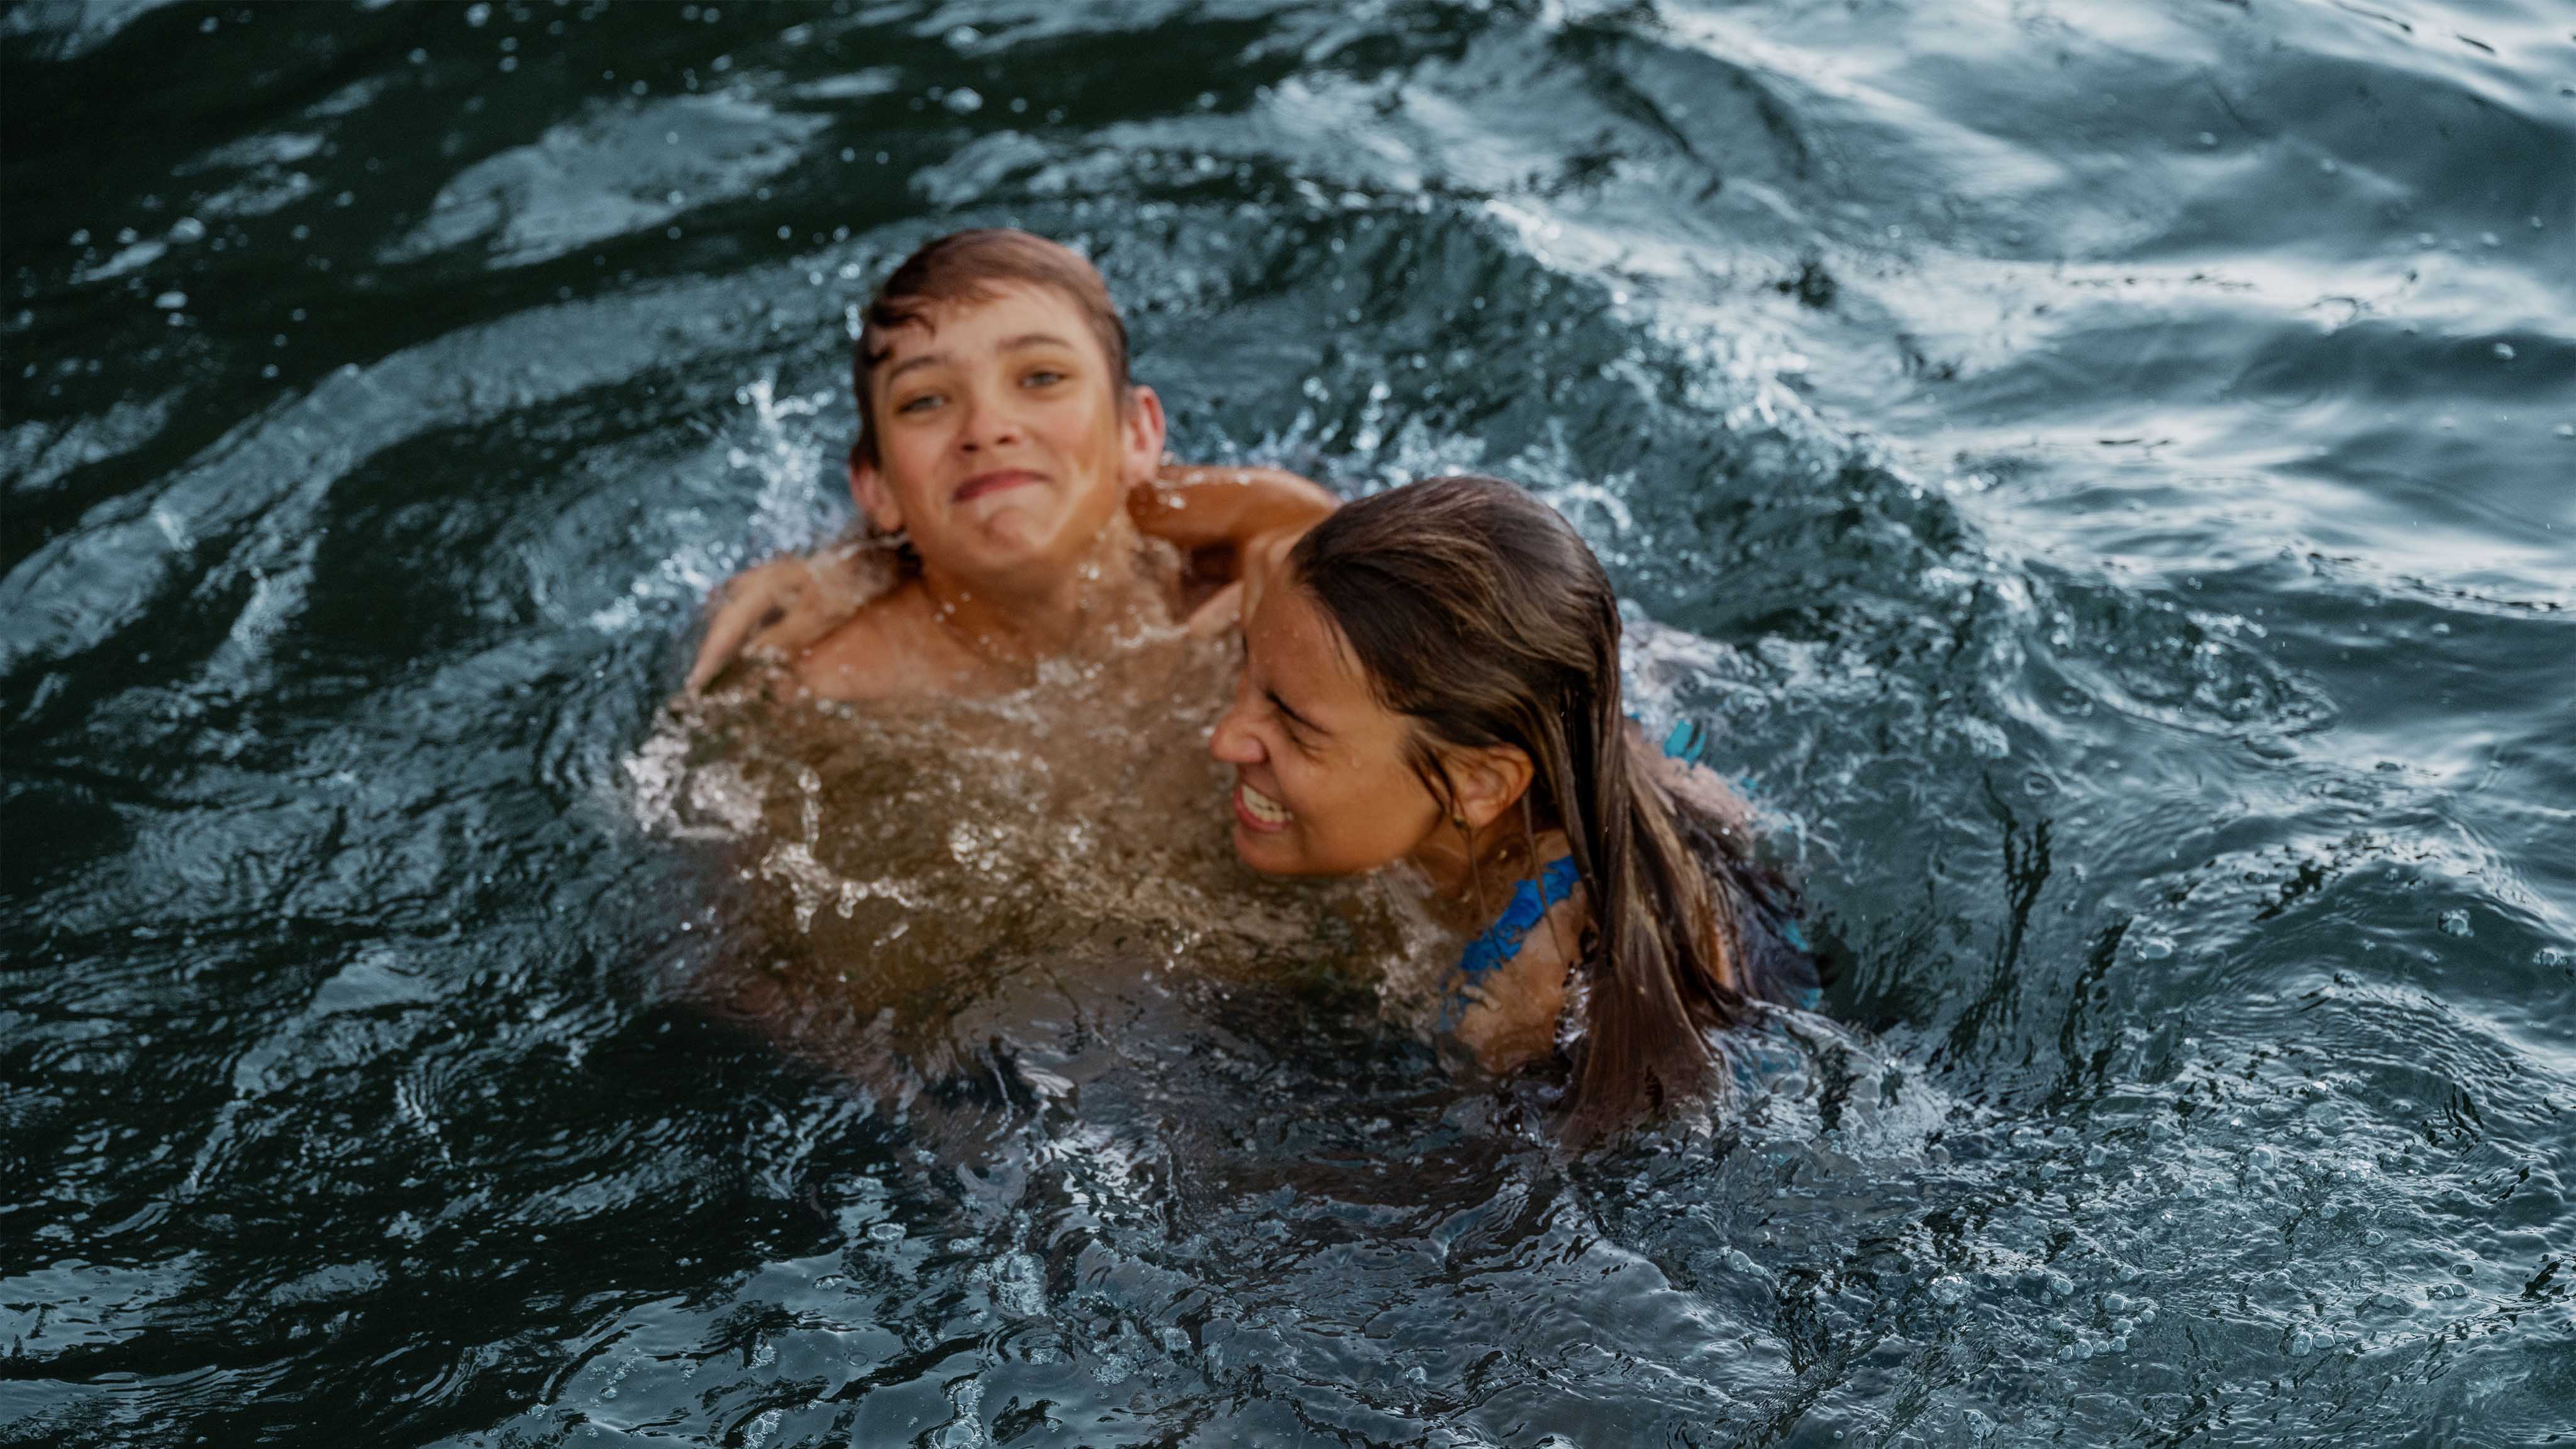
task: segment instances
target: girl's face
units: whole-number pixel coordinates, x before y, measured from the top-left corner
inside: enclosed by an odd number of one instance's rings
[[[1414,770],[1408,751],[1414,722],[1380,704],[1336,627],[1303,589],[1285,582],[1264,591],[1244,630],[1245,656],[1233,702],[1211,735],[1211,753],[1236,767],[1233,843],[1241,861],[1258,871],[1287,875],[1348,875],[1376,869],[1411,854],[1444,826],[1440,804]]]

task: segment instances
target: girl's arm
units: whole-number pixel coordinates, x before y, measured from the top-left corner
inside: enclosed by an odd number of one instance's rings
[[[1301,533],[1334,510],[1339,500],[1324,488],[1296,474],[1275,468],[1166,464],[1153,481],[1130,491],[1130,513],[1140,531],[1191,553],[1219,549],[1240,552],[1258,538],[1279,533]]]

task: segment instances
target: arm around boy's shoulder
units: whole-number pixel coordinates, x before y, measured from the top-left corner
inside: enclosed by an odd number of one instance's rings
[[[863,604],[884,594],[896,578],[885,551],[860,540],[845,540],[807,555],[781,555],[745,570],[710,593],[710,621],[684,687],[689,695],[699,694],[739,657],[789,660],[848,620]]]
[[[1337,508],[1339,499],[1320,485],[1284,469],[1261,466],[1229,466],[1168,463],[1151,480],[1130,490],[1129,511],[1140,531],[1187,551],[1229,548],[1241,549],[1258,537],[1282,531],[1301,532]]]

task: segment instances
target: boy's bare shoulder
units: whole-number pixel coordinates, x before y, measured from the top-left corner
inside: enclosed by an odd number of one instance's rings
[[[851,617],[803,651],[794,662],[795,677],[805,690],[822,698],[855,701],[916,697],[946,692],[956,686],[959,671],[954,648],[938,634],[919,585],[907,581],[861,606]]]

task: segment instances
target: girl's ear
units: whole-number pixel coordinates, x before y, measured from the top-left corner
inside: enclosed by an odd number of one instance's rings
[[[1471,830],[1480,830],[1519,805],[1534,779],[1534,766],[1526,752],[1511,744],[1448,751],[1444,766],[1454,793],[1453,812],[1464,819]]]
[[[854,447],[848,461],[848,476],[853,498],[876,532],[883,534],[897,533],[905,527],[899,504],[878,467],[863,460]]]
[[[1158,396],[1149,385],[1132,385],[1122,410],[1121,424],[1122,460],[1126,483],[1131,487],[1152,481],[1162,465],[1166,438],[1166,417]]]

